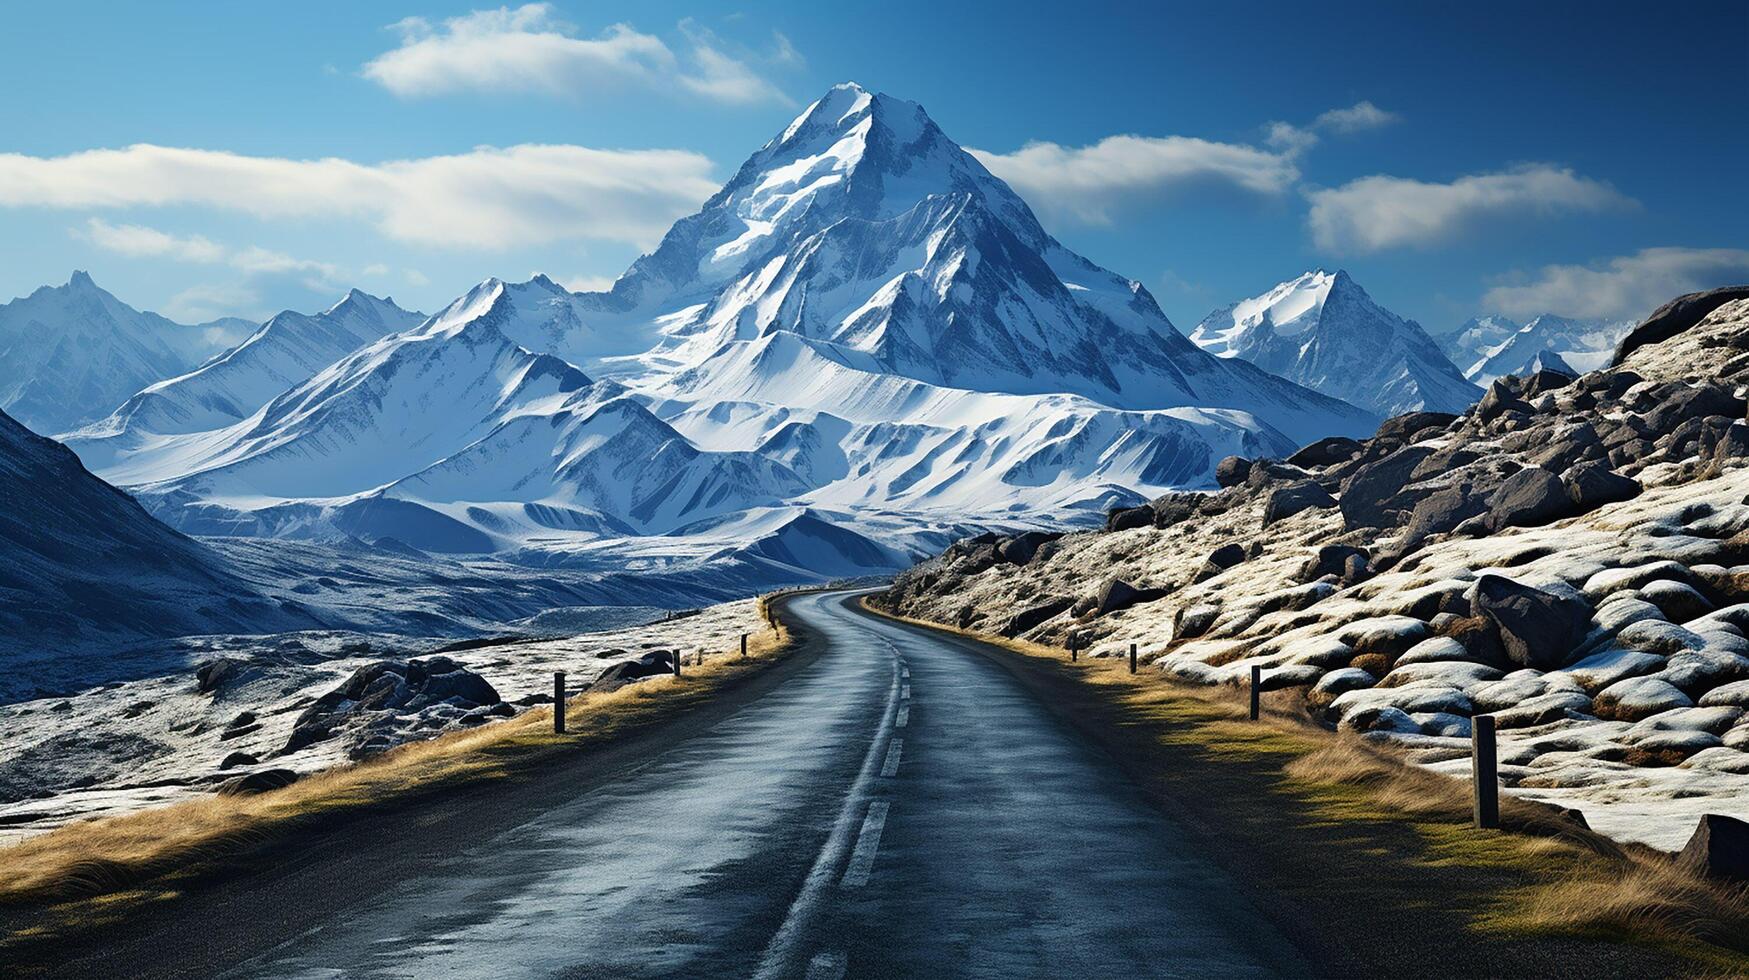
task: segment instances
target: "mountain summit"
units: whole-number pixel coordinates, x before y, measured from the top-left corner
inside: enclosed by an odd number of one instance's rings
[[[1242,358],[1270,371],[1327,394],[1387,415],[1420,410],[1459,412],[1480,398],[1481,390],[1469,382],[1420,326],[1381,307],[1344,271],[1328,272],[1318,269],[1281,283],[1266,292],[1211,313],[1192,331],[1191,340],[1211,353],[1227,358]]]
[[[881,371],[947,387],[1026,394],[1065,391],[1128,410],[1200,406],[1247,410],[1299,441],[1370,426],[1367,415],[1239,363],[1214,360],[1184,339],[1141,285],[1102,269],[1056,242],[1014,191],[946,136],[918,104],[845,84],[834,87],[749,159],[701,211],[676,223],[655,251],[634,263],[599,304],[660,326],[658,344],[637,362],[642,368],[712,370],[733,361],[734,345],[782,331],[871,362]]]

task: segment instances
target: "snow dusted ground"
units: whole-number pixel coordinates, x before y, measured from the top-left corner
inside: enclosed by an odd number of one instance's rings
[[[404,660],[432,653],[446,641],[382,634],[308,632],[261,637],[225,636],[190,638],[158,649],[161,674],[97,687],[77,694],[0,705],[0,844],[15,842],[76,819],[118,814],[210,793],[219,781],[257,769],[290,769],[304,774],[344,762],[360,738],[353,728],[284,755],[280,753],[303,710],[361,668],[389,659]],[[573,691],[613,665],[656,650],[727,652],[737,648],[740,633],[764,630],[755,598],[709,606],[696,614],[668,620],[664,611],[646,607],[599,607],[592,615],[612,628],[554,639],[523,641],[443,654],[484,678],[516,714],[551,690],[553,670],[565,670]],[[368,728],[397,742],[432,737],[459,725],[462,712],[441,703],[390,718],[377,716]],[[236,661],[236,670],[213,691],[201,693],[195,672],[201,665],[228,658]],[[220,770],[225,757],[240,751],[260,761]],[[574,626],[590,613],[572,608],[563,615]]]
[[[967,540],[900,577],[890,594],[899,612],[1060,646],[1072,632],[1094,647],[1138,643],[1143,658],[1176,678],[1195,683],[1240,683],[1259,665],[1267,688],[1303,688],[1310,708],[1342,728],[1404,747],[1415,762],[1467,779],[1471,716],[1492,713],[1499,726],[1501,775],[1509,793],[1579,809],[1594,828],[1618,838],[1676,850],[1706,812],[1749,818],[1749,430],[1743,400],[1749,301],[1735,301],[1676,339],[1637,352],[1620,372],[1595,373],[1570,384],[1551,378],[1499,388],[1466,417],[1394,419],[1369,443],[1315,448],[1295,460],[1238,465],[1221,494],[1169,494],[1147,507],[1113,513],[1108,530],[1074,533],[1055,540]],[[1507,625],[1483,591],[1528,602],[1532,613]]]

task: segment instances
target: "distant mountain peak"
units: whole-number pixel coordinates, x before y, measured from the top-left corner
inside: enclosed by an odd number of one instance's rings
[[[1328,272],[1320,268],[1283,282],[1264,293],[1210,313],[1191,334],[1192,342],[1224,358],[1242,358],[1313,389],[1389,415],[1416,410],[1460,411],[1481,395],[1416,323],[1384,309],[1344,269]]]

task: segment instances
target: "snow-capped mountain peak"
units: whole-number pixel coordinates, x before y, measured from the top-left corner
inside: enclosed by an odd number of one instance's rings
[[[1329,395],[1390,415],[1415,410],[1460,411],[1480,396],[1480,390],[1468,382],[1420,326],[1383,308],[1343,269],[1332,273],[1317,269],[1281,283],[1265,292],[1209,314],[1191,334],[1191,341],[1222,358],[1240,358]]]

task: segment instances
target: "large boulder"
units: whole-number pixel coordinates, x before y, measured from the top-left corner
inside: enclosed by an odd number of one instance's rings
[[[1092,599],[1090,610],[1096,617],[1119,611],[1140,603],[1156,600],[1166,595],[1168,590],[1157,588],[1138,588],[1119,578],[1113,577],[1106,582]]]
[[[1497,379],[1489,388],[1475,408],[1477,418],[1485,422],[1492,421],[1511,411],[1527,415],[1533,412],[1532,407],[1517,396],[1507,379]]]
[[[1316,554],[1307,560],[1300,570],[1299,579],[1306,582],[1314,581],[1332,574],[1340,579],[1347,579],[1351,566],[1364,570],[1368,567],[1369,555],[1364,549],[1344,545],[1321,546]]]
[[[1641,485],[1631,478],[1618,474],[1606,463],[1582,463],[1572,468],[1561,481],[1567,497],[1578,511],[1584,512],[1609,504],[1634,499],[1641,491]]]
[[[1345,462],[1360,454],[1364,448],[1363,443],[1347,437],[1333,436],[1324,438],[1303,447],[1288,458],[1286,463],[1303,468],[1314,468],[1334,465]]]
[[[1238,565],[1248,557],[1249,553],[1245,547],[1236,543],[1229,543],[1218,548],[1210,554],[1194,579],[1199,582],[1212,578],[1227,569]]]
[[[997,545],[997,555],[1002,561],[1017,565],[1025,565],[1032,561],[1041,546],[1062,536],[1060,532],[1030,531],[999,541]]]
[[[1444,488],[1418,501],[1409,515],[1405,540],[1410,547],[1431,535],[1449,533],[1468,520],[1487,511],[1487,503],[1468,483]]]
[[[1149,505],[1144,504],[1136,507],[1112,509],[1108,515],[1105,529],[1109,532],[1121,531],[1154,526],[1155,514]]]
[[[1471,604],[1471,614],[1492,624],[1507,658],[1518,665],[1545,671],[1559,668],[1590,630],[1591,607],[1581,599],[1532,588],[1500,575],[1484,574],[1475,584]]]
[[[1395,416],[1385,420],[1376,432],[1375,438],[1408,441],[1421,432],[1431,429],[1443,429],[1456,420],[1457,416],[1448,413],[1424,411],[1417,411]]]
[[[1073,606],[1074,601],[1067,597],[1053,597],[1033,604],[1014,614],[1001,629],[1001,635],[1012,637],[1018,636],[1032,629]]]
[[[1718,814],[1706,814],[1701,817],[1694,833],[1677,857],[1678,864],[1692,871],[1718,878],[1739,881],[1749,881],[1749,824],[1739,819]]]
[[[1745,406],[1743,401],[1736,398],[1731,388],[1721,384],[1705,383],[1696,386],[1679,385],[1657,405],[1644,415],[1648,424],[1655,433],[1669,433],[1686,421],[1714,416],[1736,419],[1744,417]]]
[[[1267,526],[1310,509],[1323,509],[1335,507],[1338,503],[1325,489],[1315,482],[1307,480],[1280,487],[1270,492],[1264,504],[1263,525]]]
[[[1239,456],[1227,456],[1217,462],[1214,475],[1218,486],[1225,488],[1237,486],[1245,482],[1252,466],[1252,460]]]
[[[1749,284],[1719,288],[1680,296],[1661,306],[1624,337],[1617,346],[1611,366],[1620,366],[1636,349],[1672,338],[1698,324],[1720,306],[1728,302],[1749,297]]]
[[[1339,505],[1346,524],[1350,529],[1392,527],[1402,523],[1418,498],[1405,492],[1417,467],[1433,451],[1424,446],[1411,446],[1396,451],[1383,458],[1360,466],[1342,484]]]
[[[285,787],[294,783],[300,778],[298,773],[292,770],[281,768],[255,771],[228,779],[218,785],[217,792],[222,795],[254,795]]]
[[[642,655],[635,659],[623,661],[613,664],[596,677],[590,684],[590,689],[610,689],[649,677],[674,673],[677,651],[657,650]]]
[[[501,698],[489,682],[451,658],[442,655],[405,661],[385,660],[359,667],[344,683],[320,696],[295,722],[282,752],[289,753],[328,738],[354,718],[370,713],[412,714],[436,705],[445,705],[464,710],[503,703]]]
[[[1487,517],[1488,524],[1494,531],[1510,527],[1529,527],[1542,525],[1573,513],[1574,505],[1560,479],[1553,473],[1540,467],[1526,467],[1506,479],[1492,496]]]

